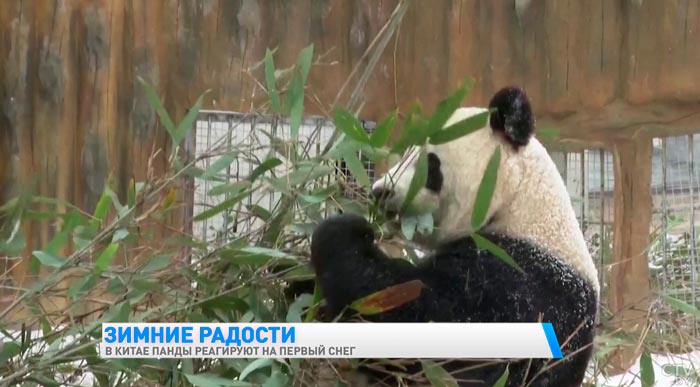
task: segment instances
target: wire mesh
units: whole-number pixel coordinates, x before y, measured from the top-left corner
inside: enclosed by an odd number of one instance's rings
[[[587,149],[575,152],[557,151],[550,152],[567,187],[575,213],[588,244],[589,250],[596,261],[599,271],[601,283],[605,283],[603,266],[610,264],[612,256],[612,229],[614,213],[613,191],[614,187],[613,157],[611,152],[601,149]]]
[[[649,250],[650,270],[653,285],[669,296],[675,298],[695,307],[700,306],[700,284],[698,284],[698,269],[700,265],[698,254],[697,227],[697,207],[700,201],[698,197],[700,178],[696,164],[700,149],[700,137],[693,135],[653,139],[652,189],[654,205],[652,219],[652,242]],[[668,311],[676,316],[665,323],[675,325],[675,329],[680,328],[698,334],[699,322],[693,315]]]
[[[219,173],[220,181],[196,178],[194,192],[194,217],[228,200],[232,195],[211,195],[212,191],[215,187],[244,181],[258,165],[272,156],[278,158],[282,163],[272,170],[277,177],[288,173],[292,164],[280,143],[292,139],[291,130],[288,120],[271,115],[246,114],[226,111],[202,111],[196,123],[196,134],[195,155],[199,160],[196,166],[205,171],[225,155],[237,154],[226,168],[226,173]],[[244,235],[263,226],[264,220],[252,214],[259,210],[271,212],[279,205],[282,195],[279,191],[257,190],[236,205],[237,206],[210,218],[194,222],[193,234],[202,240],[209,242],[224,241],[236,235]],[[335,128],[331,121],[323,117],[305,117],[300,125],[298,141],[300,154],[302,159],[318,156],[331,139]],[[338,163],[337,170],[343,174],[348,187],[352,187],[354,179],[344,163]],[[375,165],[360,154],[370,181],[374,180]],[[373,129],[375,123],[368,121],[363,123],[369,132]],[[353,196],[356,192],[346,190],[346,195]],[[320,184],[330,183],[330,179]]]

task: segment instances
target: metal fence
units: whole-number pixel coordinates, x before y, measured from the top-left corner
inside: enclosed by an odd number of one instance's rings
[[[248,177],[259,164],[267,159],[272,154],[283,162],[273,170],[276,176],[288,174],[285,150],[282,144],[291,139],[291,128],[287,119],[268,115],[249,114],[221,111],[202,111],[196,123],[196,133],[195,156],[201,159],[196,166],[205,171],[224,155],[236,154],[232,162],[226,169],[225,173],[218,173],[219,181],[195,179],[194,206],[194,216],[218,205],[230,198],[229,194],[211,195],[212,191],[215,187],[242,181]],[[257,191],[239,203],[237,207],[205,220],[193,224],[193,234],[207,242],[225,241],[234,235],[241,235],[259,228],[263,221],[258,217],[252,216],[251,211],[258,207],[271,212],[279,203],[282,196],[279,192]],[[331,121],[323,117],[305,117],[302,121],[299,132],[298,142],[305,158],[318,156],[331,140],[335,127]],[[351,183],[355,180],[342,162],[337,167],[338,173],[342,173],[346,182]],[[374,180],[375,163],[365,160],[364,165],[371,180]],[[374,126],[374,122],[364,122],[366,129],[370,132]],[[331,176],[325,183],[330,183]]]
[[[654,210],[652,214],[652,243],[649,250],[650,269],[654,285],[663,290],[663,293],[683,301],[695,307],[700,306],[700,285],[699,281],[700,255],[697,233],[698,225],[698,206],[700,202],[700,176],[697,166],[697,162],[700,155],[700,135],[683,136],[653,139],[652,191],[654,203]],[[699,333],[699,321],[691,315],[675,313],[676,317],[668,322],[694,333]]]
[[[612,229],[614,212],[613,205],[614,175],[612,154],[608,151],[600,149],[590,149],[574,152],[555,151],[549,152],[565,182],[576,214],[587,241],[591,254],[596,260],[599,269],[610,263],[612,256]],[[601,283],[605,283],[604,270],[599,270],[600,279]]]

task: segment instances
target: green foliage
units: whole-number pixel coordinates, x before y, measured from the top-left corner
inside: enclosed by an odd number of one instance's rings
[[[497,380],[493,386],[494,387],[505,387],[508,380],[509,372],[508,368],[506,368],[506,369],[499,379]]]
[[[472,217],[471,222],[473,229],[478,230],[485,222],[497,182],[497,176],[501,158],[501,153],[500,148],[496,148],[489,161],[482,179],[479,186],[475,200],[474,209],[472,213]]]
[[[644,352],[640,358],[640,375],[642,383],[642,387],[653,387],[655,383],[655,376],[652,359],[648,352]]]
[[[422,367],[426,377],[433,387],[458,387],[457,381],[443,368],[438,364],[432,361],[423,360],[425,361],[421,361]]]

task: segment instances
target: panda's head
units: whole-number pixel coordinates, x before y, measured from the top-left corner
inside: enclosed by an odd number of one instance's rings
[[[547,151],[534,135],[534,119],[530,103],[524,91],[519,88],[509,87],[499,91],[492,97],[488,108],[459,108],[446,123],[446,127],[487,110],[492,111],[485,126],[464,136],[444,144],[426,144],[428,171],[427,182],[419,191],[408,209],[412,213],[432,213],[435,227],[431,235],[417,241],[429,245],[468,235],[473,231],[471,223],[476,196],[487,166],[497,147],[501,153],[495,187],[482,229],[529,240],[557,255],[577,268],[593,283],[597,283],[597,271],[589,253],[563,180]],[[408,150],[402,159],[372,186],[372,192],[387,213],[405,216],[400,211],[409,191],[420,149],[415,148]]]
[[[501,162],[497,184],[487,217],[491,219],[506,202],[511,199],[512,190],[516,184],[503,184],[504,180],[516,183],[522,179],[521,159],[525,148],[530,144],[534,129],[534,119],[529,101],[525,93],[519,88],[509,87],[501,90],[493,96],[488,108],[492,110],[486,126],[451,142],[436,145],[426,144],[428,171],[426,185],[419,190],[409,210],[415,213],[432,213],[437,226],[446,226],[443,221],[449,222],[460,217],[459,226],[468,226],[480,182],[490,158],[496,148],[501,147]],[[407,195],[415,171],[415,167],[421,149],[413,148],[408,150],[399,163],[373,185],[372,194],[379,199],[382,207],[390,214],[398,213]],[[487,110],[483,108],[459,108],[446,123],[446,127]],[[458,234],[471,231],[467,227]],[[459,214],[449,211],[458,210]]]

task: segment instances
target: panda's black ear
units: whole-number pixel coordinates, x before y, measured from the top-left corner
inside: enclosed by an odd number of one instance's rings
[[[497,109],[490,115],[490,125],[494,131],[502,133],[509,142],[516,148],[527,144],[534,131],[534,118],[528,97],[522,89],[517,87],[506,87],[497,92],[492,98],[488,109]]]

